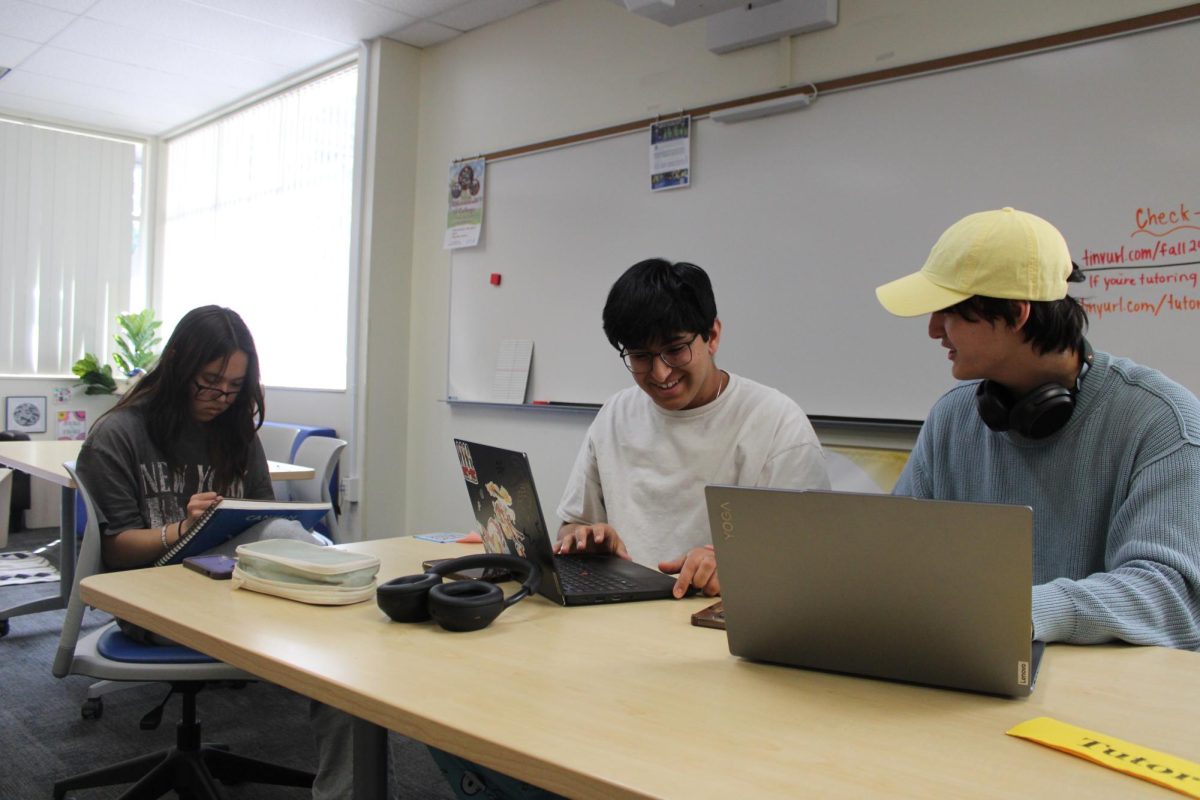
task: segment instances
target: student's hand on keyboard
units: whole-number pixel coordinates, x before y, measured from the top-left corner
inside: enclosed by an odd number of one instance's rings
[[[583,553],[610,553],[627,560],[631,558],[621,538],[613,528],[606,524],[585,525],[574,523],[564,523],[560,528],[555,549],[556,554]]]
[[[681,598],[693,587],[707,596],[716,596],[720,594],[720,586],[715,555],[711,547],[696,547],[683,556],[672,561],[666,561],[659,564],[660,571],[669,574],[679,574],[673,592],[674,597]]]

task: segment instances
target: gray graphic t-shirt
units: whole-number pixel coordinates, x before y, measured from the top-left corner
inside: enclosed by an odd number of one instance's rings
[[[78,474],[91,493],[97,507],[101,530],[109,536],[130,529],[156,528],[185,518],[188,499],[196,493],[213,491],[213,471],[208,457],[206,424],[192,423],[182,433],[174,447],[179,460],[175,470],[171,469],[166,458],[151,441],[140,410],[121,409],[109,413],[94,424],[77,460]],[[266,460],[261,444],[256,437],[246,476],[227,492],[227,496],[257,499],[274,499]]]

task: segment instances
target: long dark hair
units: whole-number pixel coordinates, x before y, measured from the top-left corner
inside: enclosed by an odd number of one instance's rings
[[[265,416],[265,398],[261,382],[258,356],[252,335],[241,317],[231,309],[210,305],[190,310],[177,324],[157,362],[120,401],[115,408],[133,408],[143,415],[151,439],[174,469],[177,465],[174,444],[191,421],[191,408],[195,390],[195,379],[205,365],[219,358],[223,365],[239,350],[246,354],[248,362],[244,382],[233,404],[207,424],[209,456],[212,464],[215,492],[226,493],[245,475],[256,433]]]

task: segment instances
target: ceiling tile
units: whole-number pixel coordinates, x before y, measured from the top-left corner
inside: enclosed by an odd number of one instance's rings
[[[128,28],[88,19],[83,19],[53,41],[57,48],[187,77],[208,76],[211,80],[241,89],[243,93],[262,88],[286,77],[293,69],[260,60],[241,57],[155,37],[148,37]]]
[[[497,21],[538,5],[546,0],[472,0],[434,18],[433,22],[462,31],[468,31]]]
[[[94,4],[96,0],[26,0],[29,2],[38,5],[78,15],[83,13]]]
[[[0,35],[0,66],[14,68],[40,47],[37,43],[11,37]]]
[[[395,10],[417,18],[428,18],[447,11],[470,1],[468,0],[360,0],[368,4],[380,6]]]
[[[256,58],[298,69],[303,69],[340,55],[348,48],[346,43],[285,30],[275,26],[246,19],[183,0],[156,0],[151,4],[136,0],[100,0],[87,17],[128,27],[148,35],[185,43],[221,52]]]
[[[31,97],[19,96],[0,91],[0,108],[8,111],[11,115],[38,120],[72,124],[80,127],[134,134],[148,135],[165,128],[167,119],[152,119],[145,116],[130,117],[102,109],[81,108],[76,105]]]
[[[493,22],[549,0],[0,0],[0,65],[13,68],[0,84],[0,109],[23,116],[132,133],[159,134],[205,116],[286,79],[352,52],[359,41],[386,35],[421,48],[436,45],[463,31]]]
[[[388,38],[419,48],[427,47],[441,43],[460,35],[460,31],[427,21],[421,21],[390,34]]]
[[[200,4],[220,11],[294,31],[330,39],[352,45],[363,39],[375,38],[415,22],[418,18],[390,9],[359,2],[331,2],[327,0],[195,0]]]
[[[176,101],[180,97],[188,97],[188,104],[199,103],[210,108],[242,93],[241,88],[229,86],[205,77],[192,76],[186,78],[166,72],[146,69],[101,58],[44,47],[22,65],[23,70],[35,75],[60,79],[90,87],[116,90],[141,96],[157,104],[161,101]]]
[[[143,127],[144,122],[130,122],[127,130],[150,132],[162,130],[159,123],[181,118],[190,119],[203,113],[203,109],[182,100],[147,103],[144,97],[118,90],[93,87],[82,87],[75,82],[15,71],[3,81],[4,95],[15,95],[14,104],[23,97],[35,101],[18,106],[53,104],[62,110],[54,116],[65,119],[93,118],[100,114],[134,121],[149,120],[152,127]]]
[[[76,17],[70,14],[22,0],[0,0],[0,34],[33,42],[45,42],[69,25]]]

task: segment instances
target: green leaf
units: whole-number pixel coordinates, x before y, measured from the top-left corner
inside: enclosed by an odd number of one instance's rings
[[[117,387],[112,374],[112,368],[108,365],[101,366],[96,356],[91,353],[85,353],[84,357],[77,361],[72,367],[72,372],[80,379],[75,385],[86,386],[85,393],[90,395],[115,393]]]
[[[128,376],[138,369],[148,370],[158,358],[153,349],[163,340],[156,334],[162,323],[154,318],[154,310],[147,308],[140,312],[121,314],[116,318],[125,335],[115,334],[114,339],[119,351],[112,355],[119,368]]]

